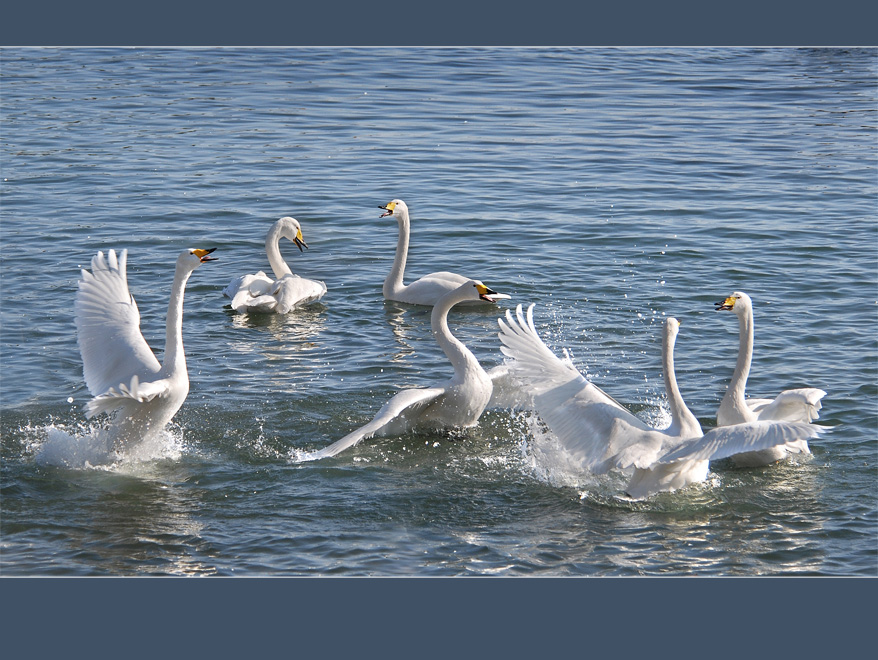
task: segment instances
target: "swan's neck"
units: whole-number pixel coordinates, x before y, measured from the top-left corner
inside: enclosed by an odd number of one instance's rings
[[[431,326],[434,337],[448,358],[454,368],[455,374],[454,381],[461,382],[468,376],[483,370],[470,350],[461,342],[451,334],[447,322],[447,314],[451,308],[458,300],[446,300],[446,296],[434,305],[431,315]]]
[[[702,432],[698,421],[685,404],[681,394],[676,380],[674,362],[674,353],[675,339],[670,333],[666,332],[663,338],[663,360],[664,380],[672,417],[672,424],[668,431],[671,435],[678,434],[684,438],[701,436]]]
[[[267,256],[276,280],[286,276],[293,273],[282,257],[280,251],[279,246],[282,228],[276,224],[268,232],[265,243]]]
[[[724,397],[724,402],[730,405],[744,416],[748,409],[745,402],[745,389],[751,366],[754,338],[754,327],[752,311],[748,311],[739,317],[739,327],[740,331],[739,342],[739,350],[736,364],[730,384]]]
[[[192,271],[178,264],[176,268],[168,308],[166,324],[166,342],[163,357],[163,369],[167,374],[186,373],[186,365],[182,339],[182,325],[184,290]]]
[[[398,217],[399,234],[395,257],[391,270],[385,280],[383,287],[383,293],[385,297],[391,296],[404,288],[403,279],[409,245],[410,223],[408,212],[407,210],[403,210]]]

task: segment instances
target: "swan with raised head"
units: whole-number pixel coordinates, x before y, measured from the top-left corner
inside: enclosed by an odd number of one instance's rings
[[[717,412],[717,425],[724,426],[762,420],[773,420],[809,422],[819,418],[818,410],[822,407],[821,399],[827,394],[824,390],[813,388],[799,388],[782,391],[775,399],[745,399],[745,389],[751,366],[754,346],[754,328],[752,300],[746,293],[736,291],[722,301],[715,303],[716,311],[733,311],[739,319],[739,352],[732,378]],[[767,465],[786,458],[790,454],[810,452],[807,440],[803,439],[754,452],[746,452],[731,457],[737,465],[747,467]]]
[[[393,265],[383,285],[384,299],[403,303],[432,306],[444,295],[466,283],[470,279],[461,275],[446,271],[434,272],[424,276],[409,285],[403,283],[409,245],[410,223],[408,207],[401,199],[395,199],[385,205],[378,207],[386,211],[380,217],[392,216],[396,218],[399,226],[399,236]],[[484,303],[484,300],[468,301],[468,303]]]
[[[123,250],[118,257],[113,249],[105,256],[101,251],[91,260],[91,271],[83,269],[75,304],[75,322],[86,384],[93,397],[86,406],[86,416],[90,418],[102,412],[115,413],[110,429],[110,440],[120,448],[163,430],[188,396],[189,382],[182,338],[182,317],[185,285],[193,271],[205,262],[217,260],[209,256],[214,249],[186,249],[177,258],[166,321],[166,342],[161,365],[141,333],[139,311],[127,283],[127,250]]]
[[[272,313],[285,314],[297,306],[311,303],[323,297],[328,290],[324,282],[307,279],[293,273],[281,255],[279,246],[281,238],[286,238],[294,243],[301,251],[309,246],[304,241],[299,221],[291,217],[285,216],[276,221],[268,231],[265,242],[267,256],[274,275],[273,280],[262,271],[241,276],[235,279],[223,290],[223,294],[231,299],[231,307],[238,313]]]
[[[514,317],[508,309],[505,322],[499,318],[502,352],[512,359],[511,372],[524,386],[531,389],[535,409],[567,451],[584,469],[600,475],[614,469],[634,469],[625,492],[633,499],[642,499],[660,492],[673,491],[706,479],[710,461],[745,451],[769,447],[784,442],[812,437],[822,430],[819,426],[801,422],[757,422],[713,429],[704,434],[698,421],[683,401],[675,377],[673,351],[680,323],[672,317],[666,320],[663,331],[662,357],[665,385],[673,421],[667,429],[655,429],[632,414],[590,382],[567,360],[561,360],[542,342],[534,325],[531,304],[525,320],[520,304]]]
[[[510,296],[495,292],[477,280],[469,280],[440,298],[434,306],[431,315],[431,326],[433,335],[453,366],[454,374],[449,381],[434,387],[402,390],[391,398],[378,412],[372,421],[323,449],[302,455],[299,460],[314,460],[333,456],[365,439],[375,436],[399,435],[415,430],[445,428],[465,428],[474,426],[499,391],[495,392],[495,381],[508,385],[508,369],[503,365],[486,372],[469,349],[450,332],[447,322],[447,314],[454,305],[468,301],[479,300],[490,303]]]

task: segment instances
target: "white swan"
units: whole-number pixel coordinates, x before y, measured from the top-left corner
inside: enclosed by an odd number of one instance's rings
[[[822,431],[822,427],[802,422],[775,422],[761,421],[713,429],[704,435],[698,421],[685,405],[678,388],[674,372],[673,351],[679,325],[677,319],[669,318],[664,325],[662,353],[665,385],[672,415],[672,424],[665,430],[652,428],[609,397],[577,371],[571,363],[556,357],[540,339],[533,323],[532,305],[528,308],[526,321],[519,304],[515,319],[507,309],[506,324],[499,318],[502,352],[512,359],[511,373],[522,383],[532,389],[535,409],[569,453],[587,470],[600,475],[614,469],[634,468],[626,493],[634,499],[642,499],[659,492],[675,490],[707,478],[710,460],[722,458],[743,451],[764,448],[788,441],[811,437]]]
[[[216,259],[208,256],[214,249],[186,249],[177,259],[166,320],[166,341],[162,365],[156,358],[140,331],[140,315],[136,304],[128,289],[126,270],[127,250],[123,250],[117,259],[115,251],[110,249],[106,258],[101,251],[91,261],[91,272],[83,269],[75,304],[75,321],[85,380],[88,388],[94,397],[86,406],[86,416],[90,418],[102,412],[116,412],[110,430],[111,440],[121,447],[163,430],[186,399],[189,383],[182,339],[182,320],[184,288],[192,272],[202,264]]]
[[[399,229],[398,242],[393,265],[383,285],[384,299],[411,304],[432,306],[444,295],[466,283],[470,280],[462,275],[445,271],[433,272],[408,285],[403,284],[403,278],[406,265],[409,244],[410,228],[409,212],[406,204],[401,200],[395,199],[384,206],[378,206],[386,211],[380,218],[391,216],[397,218]],[[485,301],[476,300],[471,302],[480,303]]]
[[[293,273],[281,255],[279,247],[280,238],[286,238],[295,243],[300,250],[308,247],[303,238],[300,225],[296,219],[286,216],[276,221],[268,231],[265,242],[268,259],[274,275],[274,279],[268,277],[263,271],[241,276],[235,279],[223,290],[223,294],[232,299],[231,308],[240,313],[274,313],[285,314],[298,305],[306,304],[321,299],[328,289],[323,282],[303,278]]]
[[[826,395],[825,391],[814,388],[801,388],[782,391],[775,399],[745,399],[745,388],[751,365],[754,345],[754,328],[752,302],[748,295],[736,290],[728,298],[715,304],[717,311],[731,310],[738,316],[740,329],[739,352],[733,376],[717,412],[717,425],[722,426],[764,420],[802,421],[809,422],[820,417],[817,411],[822,407],[821,399]],[[733,456],[732,460],[738,465],[747,467],[768,465],[783,459],[793,453],[811,453],[806,439],[769,448],[756,452],[747,452]]]
[[[503,365],[486,372],[469,349],[451,334],[447,324],[448,311],[455,305],[466,301],[479,300],[491,303],[510,296],[495,292],[477,280],[470,280],[437,300],[431,314],[432,332],[454,368],[454,376],[444,384],[428,388],[403,390],[396,394],[381,408],[372,421],[322,450],[305,454],[298,460],[315,460],[335,455],[365,439],[375,436],[400,435],[416,429],[443,428],[464,428],[474,426],[494,395],[499,395],[500,384],[508,384],[508,369]],[[495,381],[498,386],[495,394]]]

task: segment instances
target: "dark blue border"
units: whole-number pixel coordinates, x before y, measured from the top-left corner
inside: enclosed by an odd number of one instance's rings
[[[516,1],[501,3],[494,0],[446,0],[440,3],[415,3],[408,0],[326,0],[319,2],[184,0],[126,4],[104,0],[35,0],[5,4],[0,25],[0,45],[230,46],[399,45],[486,45],[701,46],[705,45],[772,46],[878,46],[878,10],[873,0],[737,0],[723,4],[698,0],[620,0],[596,2],[565,0]]]
[[[199,579],[7,578],[0,580],[0,632],[11,657],[34,657],[54,652],[151,655],[208,655],[259,657],[305,653],[328,655],[398,651],[397,655],[516,657],[523,656],[673,654],[768,654],[777,648],[786,656],[836,657],[841,644],[851,650],[871,647],[874,585],[870,579],[791,578],[673,579],[522,578],[414,579]],[[865,0],[689,2],[644,0],[595,3],[546,1],[515,4],[480,0],[422,4],[406,1],[293,3],[259,0],[247,2],[70,2],[33,0],[29,3],[6,3],[0,23],[0,46],[325,45],[744,45],[877,46],[875,3]]]

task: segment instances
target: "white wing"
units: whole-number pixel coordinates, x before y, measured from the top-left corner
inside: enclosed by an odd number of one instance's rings
[[[326,285],[321,281],[315,281],[295,275],[286,275],[275,283],[271,293],[276,298],[278,307],[277,312],[284,314],[293,309],[296,305],[309,303],[321,299],[327,291]]]
[[[821,399],[827,395],[825,391],[814,388],[800,388],[783,391],[772,401],[763,406],[751,407],[753,411],[757,413],[759,420],[773,420],[795,422],[809,422],[820,417],[818,412],[822,407]]]
[[[648,426],[584,377],[567,361],[563,361],[552,353],[539,337],[533,323],[532,313],[533,305],[528,308],[526,322],[520,304],[516,311],[517,321],[507,309],[507,324],[500,318],[502,352],[514,360],[511,365],[514,376],[530,387],[534,395],[534,404],[538,413],[572,456],[576,457],[585,468],[597,473],[602,473],[614,468],[649,467],[661,454],[669,436]]]
[[[417,419],[419,413],[423,408],[445,392],[445,388],[421,388],[404,390],[396,394],[381,408],[372,421],[325,448],[321,450],[303,455],[299,460],[303,461],[316,460],[333,456],[365,439],[375,436],[392,435],[402,434],[410,430]]]
[[[240,276],[231,281],[223,290],[223,294],[228,297],[233,299],[240,291],[247,291],[252,297],[256,297],[267,294],[271,289],[274,284],[274,280],[268,277],[262,270],[256,273]]]
[[[718,427],[714,428],[699,438],[687,441],[661,457],[658,462],[663,464],[683,460],[716,460],[741,453],[757,451],[801,440],[807,440],[823,432],[828,428],[802,422],[762,421]]]
[[[533,408],[533,397],[529,389],[513,376],[511,369],[508,365],[504,364],[492,368],[487,373],[492,382],[492,393],[487,408]]]
[[[75,304],[75,320],[78,342],[83,362],[85,380],[90,392],[96,396],[106,393],[112,387],[130,383],[134,377],[144,380],[160,371],[161,366],[141,333],[139,310],[128,289],[126,272],[127,250],[121,252],[118,259],[114,250],[110,250],[106,258],[101,251],[91,261],[92,272],[83,269]]]
[[[121,383],[114,387],[110,387],[106,392],[95,397],[86,404],[86,417],[90,418],[102,412],[109,413],[122,405],[127,401],[148,402],[160,395],[168,395],[171,390],[169,379],[164,379],[143,383],[139,382],[138,376],[134,375],[128,385]]]

